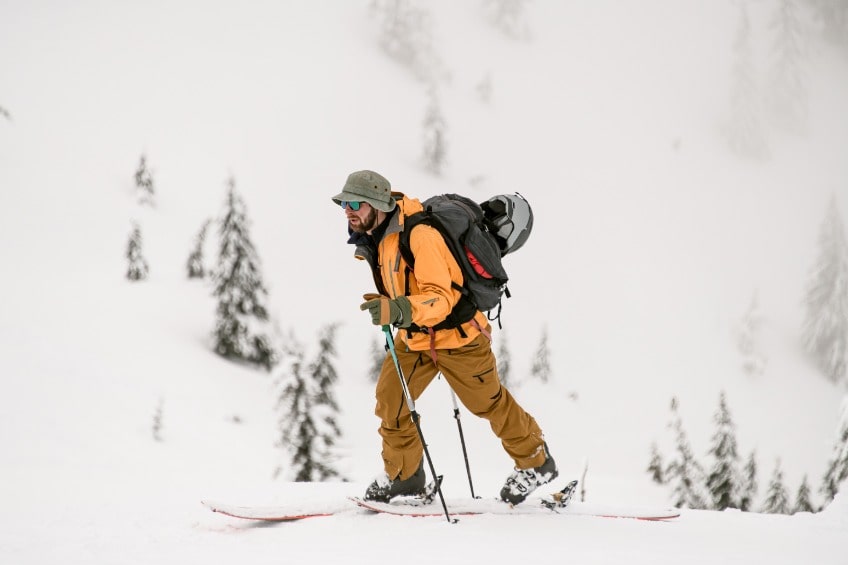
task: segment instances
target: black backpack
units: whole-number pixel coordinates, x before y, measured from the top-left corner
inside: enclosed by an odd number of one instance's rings
[[[400,235],[400,253],[410,270],[414,270],[415,259],[409,245],[410,235],[415,226],[422,224],[430,225],[439,231],[462,271],[464,280],[462,285],[452,284],[462,295],[460,300],[444,321],[431,329],[437,330],[458,327],[472,319],[478,310],[488,312],[497,308],[497,313],[490,320],[497,319],[500,327],[500,311],[502,295],[511,296],[507,287],[508,277],[502,263],[502,256],[520,247],[526,240],[532,226],[532,213],[526,201],[519,195],[499,195],[480,205],[468,198],[457,194],[447,194],[431,197],[423,202],[424,211],[406,217],[404,228]],[[498,233],[506,234],[505,225],[510,226],[509,232],[521,233],[520,243],[502,238]],[[409,328],[415,332],[423,329],[414,325]],[[512,226],[514,218],[521,226]],[[490,203],[510,204],[490,206]]]

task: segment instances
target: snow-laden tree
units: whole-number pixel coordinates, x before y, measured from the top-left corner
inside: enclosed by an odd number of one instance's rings
[[[146,155],[142,154],[134,176],[138,201],[140,204],[154,206],[154,197],[155,193],[153,177],[147,163]]]
[[[323,328],[319,343],[319,350],[315,358],[308,366],[304,366],[303,350],[294,337],[290,338],[278,371],[277,382],[279,392],[277,404],[280,435],[279,445],[288,455],[288,462],[279,469],[277,475],[284,471],[290,481],[322,481],[341,476],[335,465],[336,460],[335,447],[342,434],[337,421],[338,409],[334,389],[337,379],[337,372],[334,366],[336,325],[331,325]]]
[[[790,514],[790,506],[788,494],[783,481],[783,475],[780,460],[778,459],[767,489],[766,497],[760,512],[772,514]]]
[[[0,106],[0,117],[3,117],[10,121],[12,120],[11,115],[9,111],[5,108],[2,106]]]
[[[422,125],[422,159],[425,169],[434,175],[441,175],[446,161],[446,132],[447,126],[435,91],[431,91],[429,102]]]
[[[501,331],[499,334],[498,346],[496,355],[497,369],[499,379],[502,385],[509,387],[512,381],[511,376],[511,355],[509,350],[505,332]]]
[[[848,41],[848,0],[811,0],[817,19],[822,26],[822,31],[825,38],[835,43],[845,45]]]
[[[537,379],[544,383],[549,382],[552,373],[550,363],[550,350],[548,344],[548,331],[544,327],[540,341],[535,353],[530,372],[532,377]]]
[[[211,225],[211,220],[206,220],[195,238],[194,245],[186,264],[188,278],[204,278],[206,274],[204,262],[203,251],[209,226]]]
[[[531,34],[525,16],[525,8],[530,0],[483,0],[483,9],[488,22],[507,36],[513,39],[529,39]]]
[[[656,443],[652,443],[651,448],[651,456],[648,467],[646,470],[651,476],[652,481],[658,484],[662,485],[666,483],[665,470],[665,465]]]
[[[803,30],[798,11],[797,0],[778,0],[776,12],[773,16],[770,25],[774,35],[771,52],[771,65],[769,71],[769,87],[767,97],[767,104],[772,120],[784,129],[794,132],[802,132],[805,128],[807,117],[807,100],[803,68],[804,38]]]
[[[848,347],[848,245],[835,194],[830,200],[826,216],[820,228],[818,243],[818,256],[810,272],[805,298],[806,313],[803,329],[804,344],[808,351],[813,354],[824,372],[833,381],[843,380],[846,376],[846,358]]]
[[[811,501],[811,491],[808,480],[808,477],[805,475],[797,492],[795,502],[791,513],[806,512],[814,512],[815,509]]]
[[[377,382],[378,378],[387,355],[385,340],[374,337],[372,339],[369,354],[369,362],[368,377],[371,382]]]
[[[848,487],[848,469],[848,396],[842,402],[841,414],[838,426],[836,438],[820,491],[824,498],[823,507],[831,502],[841,487]]]
[[[429,12],[415,0],[372,0],[371,12],[378,21],[380,46],[389,57],[410,70],[421,80],[432,83],[445,76],[444,67],[433,46],[432,18]]]
[[[144,280],[148,277],[149,269],[148,264],[143,255],[142,245],[143,243],[141,229],[138,223],[133,222],[132,228],[127,245],[126,253],[126,257],[128,261],[128,266],[126,274],[127,279],[133,281],[139,281]]]
[[[268,335],[269,317],[265,304],[267,296],[260,271],[260,261],[249,235],[249,225],[245,204],[236,191],[234,179],[229,178],[227,195],[220,223],[220,244],[215,279],[214,295],[218,301],[215,331],[215,351],[224,357],[256,363],[270,370],[274,364],[276,355]]]
[[[675,453],[669,462],[665,472],[666,483],[670,485],[672,490],[672,499],[674,506],[680,508],[703,509],[707,508],[705,493],[703,492],[704,476],[704,470],[695,458],[686,433],[683,426],[676,397],[671,403],[672,419],[671,427],[675,435]]]
[[[757,496],[759,487],[757,477],[758,469],[756,461],[756,452],[752,451],[744,467],[743,474],[743,482],[740,494],[740,504],[739,509],[746,512],[751,511]]]
[[[716,428],[709,453],[713,459],[713,465],[706,478],[706,487],[709,493],[712,509],[721,510],[740,507],[739,497],[743,480],[739,468],[739,459],[736,438],[736,431],[727,405],[726,394],[722,391],[720,398],[719,407],[714,417]]]
[[[731,91],[731,103],[729,120],[725,125],[725,134],[730,147],[736,154],[746,158],[761,159],[768,156],[767,142],[761,118],[760,102],[753,62],[750,22],[745,0],[738,1],[740,8],[739,24],[733,47],[734,57]]]
[[[483,77],[477,84],[475,88],[476,93],[480,101],[485,104],[489,104],[491,101],[493,93],[493,85],[491,73],[486,73]]]
[[[736,334],[738,350],[742,356],[742,368],[748,374],[754,376],[760,375],[764,372],[767,361],[765,356],[758,347],[758,333],[763,321],[759,309],[758,294],[754,292],[749,306],[738,325]]]

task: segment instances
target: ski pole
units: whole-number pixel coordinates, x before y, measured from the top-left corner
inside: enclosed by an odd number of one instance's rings
[[[470,467],[463,430],[460,417],[460,410],[458,406],[456,395],[453,389],[448,382],[448,385],[450,389],[454,413],[454,418],[456,419],[463,455],[466,469],[472,498],[477,498],[475,494],[473,484]]]
[[[387,347],[393,360],[396,370],[402,386],[404,396],[413,421],[416,427],[431,474],[435,482],[437,492],[439,496],[446,518],[449,523],[456,523],[451,517],[444,497],[441,488],[441,482],[436,473],[422,430],[420,423],[420,417],[415,408],[415,404],[410,392],[401,368],[394,346],[394,342],[389,325],[383,325],[382,328],[385,335]]]

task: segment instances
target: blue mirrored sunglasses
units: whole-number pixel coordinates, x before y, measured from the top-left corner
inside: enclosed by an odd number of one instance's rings
[[[360,209],[362,202],[354,201],[341,201],[341,206],[344,210],[345,208],[350,207],[353,211],[357,211]]]

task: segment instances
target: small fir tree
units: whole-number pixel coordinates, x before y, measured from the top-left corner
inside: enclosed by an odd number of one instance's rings
[[[10,121],[12,120],[10,112],[5,108],[2,106],[0,106],[0,115]]]
[[[797,12],[796,0],[778,0],[777,10],[772,18],[771,25],[774,35],[768,95],[768,106],[774,122],[789,131],[798,132],[804,131],[807,117],[806,93],[804,85],[802,65],[803,59],[803,40],[802,25]]]
[[[493,85],[491,73],[487,73],[476,85],[476,92],[478,97],[482,103],[487,104],[491,102],[493,91]]]
[[[703,509],[707,507],[701,486],[704,482],[704,470],[694,457],[686,432],[683,427],[677,400],[675,397],[671,402],[672,420],[671,426],[675,435],[675,447],[676,453],[667,466],[665,473],[666,483],[670,485],[672,490],[672,500],[675,507],[680,508]]]
[[[822,32],[824,37],[829,41],[839,44],[846,44],[848,41],[848,3],[844,0],[812,0],[812,4],[817,18],[822,25]]]
[[[319,342],[319,351],[314,361],[305,367],[303,350],[292,336],[285,351],[277,379],[279,392],[278,403],[280,438],[278,444],[288,455],[289,479],[299,482],[322,481],[341,476],[333,464],[333,449],[341,434],[336,418],[338,407],[334,398],[333,387],[338,376],[332,362],[335,352],[334,338],[336,326],[328,326],[324,330]],[[281,466],[274,475],[278,475],[283,471]]]
[[[381,372],[383,364],[386,359],[387,354],[385,345],[385,341],[375,338],[372,338],[370,350],[370,365],[368,373],[369,379],[373,382],[377,381]]]
[[[758,470],[756,460],[756,452],[752,451],[744,467],[743,483],[740,496],[740,504],[739,509],[746,512],[751,511],[758,492],[758,485],[757,476]]]
[[[652,481],[661,485],[666,484],[665,471],[665,465],[656,443],[652,443],[651,448],[651,457],[647,471],[651,476]]]
[[[434,49],[433,43],[432,18],[429,12],[413,0],[372,0],[371,11],[380,26],[379,37],[380,46],[387,55],[398,63],[412,71],[416,77],[430,84],[445,75],[444,66]]]
[[[484,0],[483,5],[486,17],[490,24],[510,38],[515,39],[528,39],[531,35],[527,24],[525,20],[525,10],[528,0]]]
[[[445,137],[446,125],[436,94],[432,92],[430,97],[430,101],[426,111],[422,130],[423,152],[422,157],[425,168],[434,175],[441,175],[445,166],[446,156],[446,141]]]
[[[140,158],[139,164],[135,173],[135,183],[138,196],[138,200],[140,204],[154,206],[154,183],[152,173],[148,167],[146,157],[143,153]]]
[[[267,292],[262,281],[259,259],[249,235],[249,227],[245,205],[235,188],[235,181],[231,178],[228,182],[227,196],[220,226],[220,245],[215,280],[214,295],[218,301],[215,334],[215,351],[226,358],[243,360],[260,365],[270,370],[275,362],[276,356],[267,333],[269,317],[265,305]]]
[[[531,376],[545,383],[549,382],[551,377],[550,354],[548,343],[548,337],[547,328],[543,329],[539,345],[537,348],[531,368]]]
[[[738,3],[740,7],[739,25],[733,47],[735,57],[733,69],[730,116],[725,132],[731,149],[739,156],[761,160],[769,154],[764,129],[761,122],[759,100],[753,64],[750,23],[746,2],[743,0]]]
[[[709,453],[714,459],[713,467],[707,476],[706,485],[712,504],[712,509],[719,510],[724,510],[728,508],[739,508],[739,493],[742,481],[738,466],[739,459],[735,434],[735,428],[727,405],[726,394],[722,391],[720,398],[719,408],[714,417],[716,428]]]
[[[132,230],[130,234],[127,246],[126,255],[128,262],[128,266],[126,274],[127,279],[133,281],[139,281],[144,280],[148,277],[149,269],[148,264],[143,255],[142,248],[142,238],[141,229],[138,223],[133,222]]]
[[[832,454],[825,473],[822,486],[820,490],[824,498],[823,507],[830,503],[840,489],[840,484],[848,479],[848,396],[842,401],[841,415],[838,426],[836,440],[834,444]]]
[[[808,478],[805,474],[796,496],[795,503],[792,510],[792,513],[805,512],[811,513],[815,511],[811,499],[811,492],[808,481]]]
[[[766,498],[762,508],[762,513],[777,514],[789,514],[790,510],[788,495],[783,482],[783,474],[781,468],[780,460],[778,458],[767,491]]]
[[[206,274],[206,270],[204,264],[203,251],[209,226],[212,220],[206,220],[200,230],[195,239],[194,246],[190,254],[186,265],[188,278],[204,278]]]
[[[805,299],[806,312],[803,329],[804,344],[808,351],[815,356],[825,374],[835,383],[846,378],[846,356],[848,356],[848,246],[835,195],[831,197],[826,217],[821,225],[818,242],[819,247],[816,261],[810,272]]]
[[[743,358],[742,367],[747,374],[754,376],[760,375],[764,372],[766,363],[766,358],[759,350],[757,343],[757,335],[762,324],[762,317],[759,312],[759,305],[758,296],[755,291],[747,310],[739,324],[737,334],[737,343],[738,349]]]

